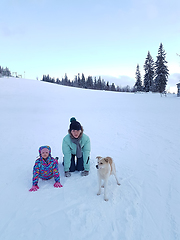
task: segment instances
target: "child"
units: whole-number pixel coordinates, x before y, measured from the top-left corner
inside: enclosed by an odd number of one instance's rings
[[[33,170],[33,185],[31,189],[28,191],[36,191],[39,189],[38,184],[39,177],[40,178],[44,180],[48,180],[54,177],[55,181],[54,187],[59,188],[63,187],[60,182],[60,178],[58,168],[58,161],[52,157],[51,156],[51,148],[48,146],[41,146],[39,149],[39,153],[40,157],[36,160]]]

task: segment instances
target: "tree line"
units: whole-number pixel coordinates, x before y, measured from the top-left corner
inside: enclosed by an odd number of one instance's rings
[[[7,67],[5,68],[4,69],[1,65],[0,68],[0,77],[6,76],[9,77],[11,76],[11,72],[10,71]]]
[[[73,80],[70,80],[66,73],[65,76],[60,80],[61,79],[57,78],[58,79],[52,78],[48,75],[43,75],[42,81],[44,81],[57,84],[73,87],[89,89],[100,90],[110,91],[127,92],[133,92],[133,89],[135,88],[130,88],[130,86],[128,85],[124,87],[116,86],[114,83],[110,84],[108,80],[107,83],[105,80],[100,77],[102,76],[97,77],[87,76],[89,77],[85,78],[84,74],[80,75],[80,73],[78,73]]]
[[[156,62],[155,63],[149,51],[148,52],[144,65],[144,70],[145,72],[143,82],[142,81],[139,65],[140,64],[137,64],[136,73],[136,82],[134,86],[134,90],[135,92],[139,91],[150,92],[148,91],[162,93],[165,91],[168,80],[169,71],[167,66],[166,55],[165,51],[163,47],[163,44],[161,43],[158,50],[158,53]]]
[[[75,77],[74,80],[70,80],[66,74],[60,81],[59,77],[58,79],[52,78],[48,75],[43,75],[42,81],[44,81],[58,84],[68,86],[82,88],[100,90],[112,91],[125,92],[136,92],[140,91],[149,92],[149,91],[153,92],[157,92],[161,93],[165,91],[168,79],[169,71],[167,66],[166,55],[164,48],[161,42],[158,51],[157,59],[155,63],[149,51],[148,52],[144,65],[144,70],[145,72],[143,82],[140,71],[139,64],[137,64],[135,76],[136,80],[135,84],[132,88],[128,85],[124,87],[117,86],[116,87],[114,83],[110,84],[107,80],[107,82],[99,76],[98,78],[89,76],[85,79],[84,73],[80,76],[79,72]]]
[[[124,87],[116,86],[114,83],[110,84],[108,80],[107,82],[99,76],[98,78],[96,77],[89,76],[85,78],[84,74],[80,75],[79,72],[72,81],[68,78],[67,73],[61,80],[58,78],[56,79],[52,78],[48,75],[43,75],[42,81],[44,81],[62,85],[81,88],[99,90],[111,91],[126,92],[136,92],[140,91],[149,92],[149,91],[153,92],[157,92],[161,93],[165,91],[168,80],[169,72],[166,59],[166,54],[162,43],[161,43],[158,50],[157,61],[155,63],[149,51],[145,60],[144,66],[145,75],[144,73],[143,81],[141,76],[139,64],[137,64],[135,76],[136,80],[135,84],[132,88],[128,85]],[[0,65],[0,77],[6,76],[8,77],[12,76],[11,72],[8,68],[4,68]]]

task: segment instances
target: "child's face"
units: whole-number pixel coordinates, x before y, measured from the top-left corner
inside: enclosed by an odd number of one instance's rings
[[[46,159],[49,155],[49,150],[47,148],[43,148],[41,151],[41,154],[42,158]]]

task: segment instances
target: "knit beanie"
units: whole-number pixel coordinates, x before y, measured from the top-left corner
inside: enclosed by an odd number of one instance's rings
[[[77,121],[76,120],[75,116],[74,118],[73,116],[70,120],[70,126],[69,130],[71,131],[72,130],[82,130],[81,124]]]

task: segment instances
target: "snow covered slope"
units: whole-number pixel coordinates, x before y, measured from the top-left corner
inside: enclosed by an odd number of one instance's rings
[[[66,87],[33,80],[9,78],[0,79],[0,174],[0,239],[5,240],[42,240],[47,239],[60,240],[144,240],[175,240],[180,239],[180,144],[180,99],[173,95],[162,97],[158,94],[134,94],[87,90]],[[69,125],[69,120],[73,115],[82,124],[86,134],[91,138],[91,168],[90,175],[82,178],[79,173],[73,173],[71,178],[65,178],[63,173],[61,144],[63,138],[67,133]],[[53,186],[54,180],[44,181],[39,181],[39,191],[31,193],[28,191],[32,183],[32,169],[37,156],[39,145],[51,145],[53,157],[59,156],[59,166],[63,188],[57,190]],[[98,188],[97,184],[96,155],[112,157],[116,165],[117,173],[121,186],[117,186],[114,177],[110,178],[108,191],[109,201],[105,202],[102,195],[96,196]]]

